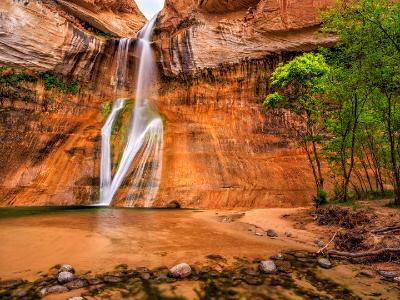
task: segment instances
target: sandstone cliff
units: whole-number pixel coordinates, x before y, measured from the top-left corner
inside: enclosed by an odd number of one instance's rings
[[[327,7],[333,2],[329,0],[225,0],[168,0],[158,19],[154,47],[157,52],[160,72],[159,98],[154,102],[165,120],[165,140],[161,186],[155,205],[164,206],[173,201],[179,202],[182,206],[207,208],[297,206],[309,204],[314,190],[307,161],[289,130],[294,118],[290,113],[283,111],[264,111],[260,105],[268,92],[268,78],[277,64],[303,52],[334,43],[334,37],[319,35],[319,10]],[[98,200],[100,152],[100,131],[105,118],[100,112],[103,103],[114,98],[113,79],[118,41],[110,36],[129,36],[143,24],[143,17],[137,14],[136,6],[127,1],[21,1],[0,2],[0,63],[24,69],[35,70],[36,80],[1,85],[0,120],[1,153],[0,168],[0,205],[27,205],[92,203]],[[79,88],[75,94],[55,89],[45,89],[43,71],[62,76],[63,81],[77,80]],[[132,85],[136,60],[130,50],[128,88]],[[112,27],[112,19],[125,24]]]
[[[59,1],[7,1],[0,1],[0,179],[0,205],[39,205],[50,204],[67,205],[96,202],[98,198],[100,151],[100,130],[105,117],[101,114],[103,102],[114,99],[116,56],[119,41],[110,35],[134,36],[144,23],[144,18],[138,11],[134,1],[68,1],[68,5],[72,5],[80,11],[69,10]],[[134,39],[130,47],[128,65],[130,70],[135,70]],[[131,71],[126,85],[132,85],[134,75]],[[115,21],[117,31],[110,25]]]
[[[251,0],[223,1],[213,0],[205,1],[183,0],[178,1],[167,0],[159,19],[156,39],[161,53],[162,67],[166,73],[193,72],[197,69],[213,68],[222,63],[234,64],[246,58],[261,58],[266,55],[290,51],[309,51],[320,46],[331,45],[335,39],[330,36],[318,35],[320,11],[330,6],[334,0]]]
[[[334,37],[319,34],[319,11],[328,7],[334,2],[329,0],[247,0],[231,1],[205,0],[201,1],[185,0],[176,1],[167,0],[165,8],[160,14],[155,39],[160,55],[160,68],[164,71],[157,107],[166,119],[164,161],[164,168],[157,204],[164,205],[171,201],[176,201],[187,207],[253,207],[298,206],[310,204],[315,189],[306,157],[289,132],[295,118],[285,111],[264,111],[260,105],[268,92],[268,78],[278,63],[286,61],[303,52],[312,50],[318,47],[332,45],[335,41]]]

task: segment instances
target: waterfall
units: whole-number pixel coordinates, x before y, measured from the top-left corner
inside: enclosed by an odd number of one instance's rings
[[[152,32],[157,16],[155,16],[150,22],[145,25],[138,35],[135,49],[138,60],[138,66],[136,72],[136,92],[134,105],[129,126],[127,141],[119,164],[113,178],[111,173],[110,140],[113,125],[121,110],[124,103],[123,99],[117,99],[113,105],[112,110],[102,130],[102,151],[101,172],[100,205],[110,205],[122,184],[128,182],[129,193],[124,198],[124,206],[134,206],[138,200],[142,200],[145,207],[150,207],[159,187],[162,165],[163,127],[163,122],[159,114],[153,109],[149,100],[156,77],[156,65],[151,43]],[[126,77],[128,51],[130,42],[122,38],[117,53],[117,69],[116,73],[117,85],[123,85]]]

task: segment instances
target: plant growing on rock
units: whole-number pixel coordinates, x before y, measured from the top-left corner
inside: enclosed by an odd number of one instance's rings
[[[305,151],[311,168],[317,190],[315,200],[317,206],[326,202],[326,194],[324,191],[324,180],[321,157],[319,150],[322,137],[322,127],[323,123],[321,115],[325,106],[321,95],[325,90],[325,78],[330,70],[324,58],[321,54],[308,53],[296,58],[284,65],[280,64],[272,74],[270,86],[274,92],[268,95],[264,102],[264,106],[269,108],[276,109],[276,108],[287,109],[297,115],[302,122],[303,126],[293,126],[300,138],[300,144]]]

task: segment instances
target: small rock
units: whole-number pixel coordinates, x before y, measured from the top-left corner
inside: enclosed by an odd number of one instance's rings
[[[280,253],[278,253],[278,254],[271,257],[272,260],[283,260],[284,258],[284,256]]]
[[[88,285],[87,281],[81,279],[78,279],[74,280],[63,285],[69,289],[77,289],[85,287]]]
[[[186,263],[182,263],[180,264],[175,266],[169,270],[170,275],[175,278],[185,278],[189,276],[190,276],[192,271],[190,266]]]
[[[281,260],[280,261],[276,261],[276,265],[279,271],[286,273],[288,273],[292,272],[292,267],[290,262],[289,261]]]
[[[260,275],[258,271],[256,271],[250,268],[249,268],[245,270],[245,274],[251,276],[258,276]]]
[[[292,237],[293,236],[291,232],[286,231],[285,233],[284,233],[286,237]]]
[[[136,271],[140,273],[146,273],[150,272],[148,268],[144,267],[140,267],[136,268]]]
[[[400,277],[397,277],[393,278],[394,282],[396,282],[400,284]]]
[[[263,236],[263,234],[259,232],[256,232],[255,235],[259,236]]]
[[[385,271],[381,270],[377,272],[380,273],[378,274],[385,278],[388,279],[393,279],[398,276],[397,272],[391,271]]]
[[[278,237],[278,235],[276,231],[272,229],[268,229],[266,233],[268,237]]]
[[[141,278],[144,280],[149,280],[151,277],[152,276],[148,273],[141,273]]]
[[[87,280],[89,285],[96,285],[101,283],[102,281],[101,279],[97,278],[88,278]]]
[[[66,265],[62,265],[61,267],[58,271],[58,273],[65,272],[69,272],[74,274],[75,273],[75,269],[70,265],[68,264],[64,264]]]
[[[22,298],[27,296],[28,295],[28,291],[24,290],[20,290],[20,291],[15,292],[11,294],[12,297],[17,298]]]
[[[42,288],[39,293],[40,293],[40,294],[43,298],[47,293],[47,288]]]
[[[64,284],[73,281],[75,278],[74,274],[70,272],[65,271],[58,273],[57,279],[60,284]]]
[[[318,239],[313,242],[317,245],[317,246],[321,248],[325,247],[325,243],[321,240]]]
[[[332,263],[328,259],[324,258],[319,258],[318,261],[317,260],[319,266],[323,268],[328,269],[332,267]]]
[[[103,281],[107,283],[117,283],[121,281],[122,280],[118,277],[109,275],[106,275],[103,277]]]
[[[77,297],[72,297],[67,300],[84,300],[84,298],[79,296],[75,296]]]
[[[68,291],[69,290],[65,287],[60,285],[54,285],[56,286],[52,286],[48,288],[47,287],[46,294],[57,293],[63,293]]]
[[[264,273],[268,274],[272,274],[277,272],[277,267],[275,263],[271,260],[264,260],[266,261],[261,261],[259,265],[259,270]]]
[[[24,281],[20,279],[15,279],[11,280],[6,280],[0,281],[0,288],[4,288],[8,289],[10,288],[14,288],[23,283],[24,283]]]

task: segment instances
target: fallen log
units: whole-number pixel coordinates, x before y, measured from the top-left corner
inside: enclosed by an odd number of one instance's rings
[[[329,249],[328,254],[332,256],[350,258],[359,258],[373,256],[377,256],[385,254],[400,254],[400,248],[383,248],[381,249],[372,251],[358,252],[354,253],[334,250],[330,250]]]
[[[390,226],[388,227],[382,228],[371,231],[371,232],[376,234],[393,233],[399,231],[400,231],[400,226]]]

